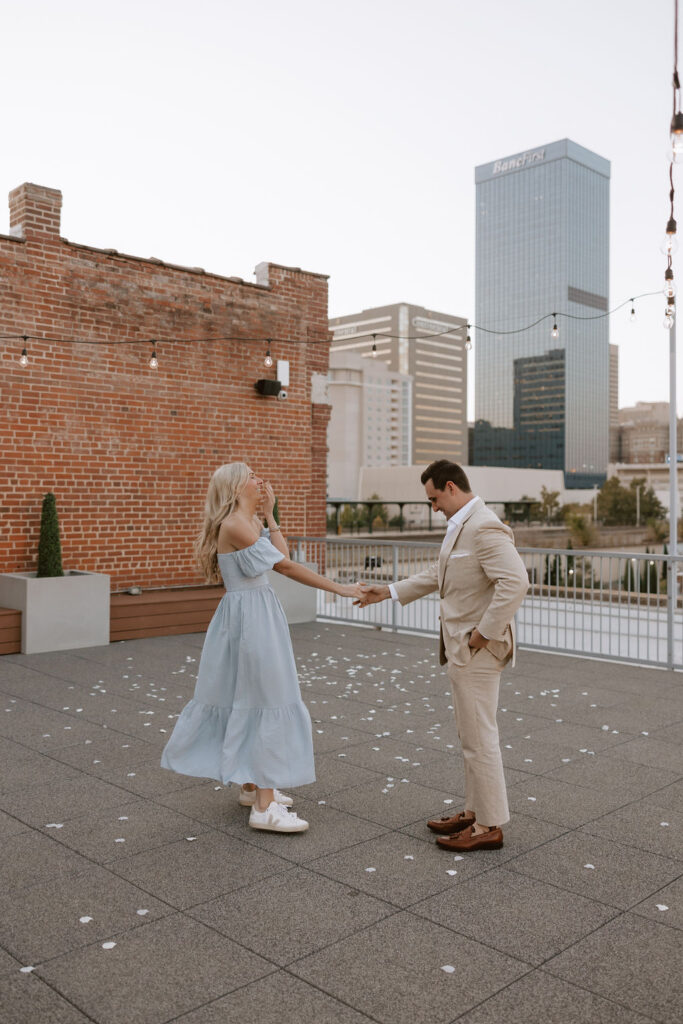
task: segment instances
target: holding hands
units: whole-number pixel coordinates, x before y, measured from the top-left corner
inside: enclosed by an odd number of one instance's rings
[[[366,607],[367,605],[383,601],[391,596],[389,587],[385,585],[378,585],[358,584],[360,592],[358,595],[353,595],[358,598],[353,602],[360,607]]]

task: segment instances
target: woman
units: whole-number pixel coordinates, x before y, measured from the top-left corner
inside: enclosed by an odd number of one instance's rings
[[[297,787],[315,781],[310,715],[301,698],[287,620],[265,573],[271,568],[301,583],[347,597],[361,597],[360,586],[340,585],[289,559],[289,552],[273,515],[274,497],[272,486],[258,478],[246,464],[239,462],[220,466],[213,475],[207,493],[204,525],[196,543],[198,562],[209,582],[223,581],[227,590],[209,624],[201,657],[194,697],[182,711],[162,755],[162,766],[183,774],[242,784],[239,803],[252,806],[249,821],[252,828],[280,832],[302,832],[309,824],[287,808],[294,802],[275,787]],[[263,529],[256,513],[261,504],[269,528]]]

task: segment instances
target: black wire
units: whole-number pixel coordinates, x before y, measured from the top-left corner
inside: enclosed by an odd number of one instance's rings
[[[0,334],[0,339],[34,341],[64,344],[103,345],[121,345],[154,344],[158,345],[179,344],[195,344],[219,342],[235,342],[261,344],[270,342],[273,346],[291,344],[321,343],[314,341],[310,342],[271,338],[247,338],[235,336],[227,336],[196,338],[165,338],[105,339],[86,339],[43,337],[33,336],[23,332],[19,334]],[[438,337],[465,329],[469,330],[474,329],[483,333],[499,335],[510,335],[522,333],[531,329],[548,319],[562,317],[566,319],[591,321],[604,318],[612,315],[625,306],[643,298],[661,294],[658,290],[631,297],[610,310],[600,314],[584,316],[562,312],[551,312],[539,318],[532,323],[518,329],[504,331],[490,329],[474,324],[459,325],[427,335],[407,336],[389,334],[381,332],[374,332],[363,335],[356,335],[356,339],[373,337],[397,340],[417,341]]]

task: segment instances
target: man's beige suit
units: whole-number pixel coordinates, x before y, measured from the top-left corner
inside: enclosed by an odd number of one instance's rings
[[[437,562],[425,571],[394,584],[397,596],[402,605],[438,590],[440,595],[440,662],[446,664],[453,691],[456,722],[464,756],[466,808],[474,811],[480,824],[490,826],[503,825],[509,818],[496,718],[501,669],[514,657],[514,616],[528,589],[528,576],[523,562],[515,548],[512,533],[478,498],[461,523],[446,539]],[[473,651],[467,643],[475,627],[489,642],[486,648]]]

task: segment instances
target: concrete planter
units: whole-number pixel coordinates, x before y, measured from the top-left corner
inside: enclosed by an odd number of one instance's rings
[[[71,570],[62,577],[37,578],[36,572],[0,574],[0,606],[17,609],[22,612],[22,633],[21,652],[27,654],[103,645],[109,644],[110,628],[110,577],[104,574]]]
[[[309,587],[290,579],[275,571],[268,573],[269,581],[285,612],[289,624],[301,623],[315,621],[316,617],[317,590]],[[301,564],[317,573],[318,569],[315,563],[302,562]]]

